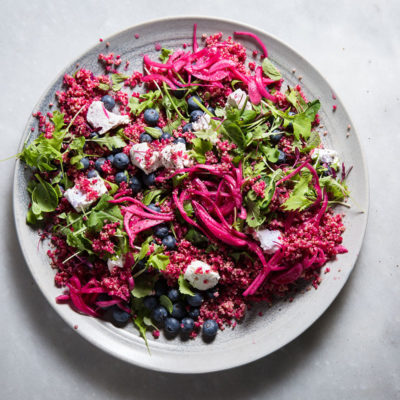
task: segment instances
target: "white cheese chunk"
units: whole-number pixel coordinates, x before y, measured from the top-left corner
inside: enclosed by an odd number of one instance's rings
[[[320,162],[339,166],[339,159],[338,154],[335,150],[318,148],[313,151],[312,155],[312,159],[318,159]]]
[[[280,231],[276,230],[270,230],[266,229],[264,230],[260,230],[256,232],[256,235],[259,241],[260,241],[261,247],[266,253],[271,254],[275,253],[279,248],[281,243],[282,243],[282,234]]]
[[[156,170],[162,166],[161,157],[160,153],[157,151],[153,151],[150,147],[148,143],[144,142],[142,143],[134,144],[130,151],[130,156],[132,164],[136,166],[142,170],[147,174],[148,174]],[[146,158],[146,153],[148,155]]]
[[[188,152],[186,150],[186,145],[183,143],[177,143],[165,146],[161,152],[161,162],[164,167],[168,169],[181,169],[186,167],[190,165],[191,163]]]
[[[116,267],[119,268],[124,268],[125,258],[123,255],[122,257],[118,257],[115,259],[108,259],[107,261],[107,265],[110,272]]]
[[[199,117],[196,121],[192,123],[192,127],[193,131],[197,131],[206,130],[210,128],[211,127],[210,123],[211,121],[211,117],[209,114],[205,113],[203,115]]]
[[[97,195],[93,198],[88,199],[88,193],[78,188],[77,185],[65,191],[64,196],[69,202],[77,212],[81,212],[86,209],[92,204],[101,196],[106,193],[107,193],[107,189],[103,181],[100,177],[96,177],[88,179],[90,183],[91,190],[95,191]]]
[[[125,115],[119,115],[109,111],[105,109],[103,102],[99,101],[95,101],[91,103],[88,109],[86,120],[94,128],[101,128],[98,133],[102,135],[103,134],[116,127],[123,124],[129,124],[130,120],[129,116]]]
[[[218,272],[213,271],[209,265],[199,260],[193,260],[188,266],[185,272],[184,277],[193,287],[199,290],[206,290],[216,286],[220,278]]]
[[[238,109],[242,109],[246,101],[247,95],[242,89],[237,89],[228,96],[226,104],[233,107],[237,107]],[[251,110],[252,108],[250,101],[248,100],[245,107],[245,110]]]

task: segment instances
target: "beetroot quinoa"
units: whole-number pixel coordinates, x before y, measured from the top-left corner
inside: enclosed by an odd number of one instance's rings
[[[119,72],[120,67],[127,71],[130,62],[113,53],[100,54],[98,58],[106,73],[97,76],[83,67],[71,75],[65,75],[62,88],[57,93],[58,109],[45,114],[35,113],[41,135],[25,147],[19,157],[35,171],[28,188],[32,198],[26,221],[40,229],[42,238],[49,237],[52,247],[47,253],[56,272],[55,285],[65,291],[56,301],[69,304],[77,312],[109,320],[118,327],[133,321],[145,339],[148,330],[157,339],[163,327],[167,335],[182,333],[194,338],[203,330],[204,336],[213,337],[217,327],[236,326],[253,304],[262,302],[266,308],[277,299],[289,299],[308,282],[317,288],[322,266],[347,250],[342,246],[343,216],[333,212],[333,205],[346,201],[348,193],[345,183],[346,172],[335,151],[323,148],[318,131],[319,102],[306,99],[300,86],[286,87],[280,73],[269,59],[266,48],[254,34],[236,31],[237,36],[251,36],[263,51],[254,50],[248,63],[245,47],[231,38],[224,39],[221,33],[202,37],[203,47],[198,47],[195,26],[192,49],[164,49],[157,43],[155,49],[161,51],[159,61],[144,55],[144,69],[128,75]]]

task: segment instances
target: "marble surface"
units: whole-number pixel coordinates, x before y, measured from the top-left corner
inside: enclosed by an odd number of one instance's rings
[[[157,398],[242,399],[400,399],[400,278],[398,232],[400,221],[398,214],[399,185],[396,174],[400,136],[397,130],[400,124],[398,78],[400,67],[400,4],[396,0],[376,1],[292,1],[288,9],[278,2],[252,1],[249,7],[236,0],[204,1],[199,4],[180,1],[155,2],[151,5],[125,0],[119,2],[87,0],[25,2],[21,0],[4,0],[0,3],[1,85],[3,90],[0,102],[0,160],[15,154],[25,122],[38,98],[63,67],[103,37],[140,22],[168,15],[207,15],[231,18],[266,30],[287,42],[319,69],[342,99],[356,126],[368,160],[371,190],[370,218],[362,252],[353,273],[341,294],[324,315],[298,339],[270,356],[240,368],[211,374],[188,376],[152,372],[121,362],[93,347],[69,328],[49,306],[31,278],[18,245],[12,218],[12,188],[13,160],[0,162],[0,181],[4,192],[0,199],[1,240],[0,245],[0,310],[2,323],[0,333],[0,398],[5,399],[95,399],[153,399]]]

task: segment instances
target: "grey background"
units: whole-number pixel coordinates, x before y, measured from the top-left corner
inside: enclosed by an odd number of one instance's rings
[[[294,1],[285,3],[264,1],[204,1],[200,3],[177,1],[154,1],[150,4],[134,1],[76,1],[60,2],[41,0],[31,2],[3,0],[0,5],[0,43],[1,55],[0,160],[15,154],[25,123],[39,97],[63,67],[97,41],[132,25],[154,18],[176,15],[207,15],[236,19],[272,33],[292,46],[322,72],[342,99],[356,126],[368,160],[371,189],[370,219],[362,251],[355,269],[346,286],[332,306],[305,334],[274,354],[246,366],[223,372],[203,375],[183,376],[147,371],[119,361],[95,348],[66,326],[46,302],[33,281],[20,252],[13,224],[11,200],[14,161],[0,162],[1,196],[0,286],[1,318],[0,343],[0,399],[68,399],[72,398],[121,399],[190,398],[225,399],[400,399],[399,237],[397,233],[400,220],[397,209],[399,193],[397,162],[400,142],[400,97],[398,79],[400,68],[400,4],[396,1]]]

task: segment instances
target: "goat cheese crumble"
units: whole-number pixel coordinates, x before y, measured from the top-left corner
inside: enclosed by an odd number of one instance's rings
[[[99,101],[93,101],[89,107],[87,113],[87,121],[94,129],[101,128],[98,133],[101,135],[116,127],[120,125],[127,124],[131,121],[128,115],[119,115],[109,111],[105,109],[103,102]]]
[[[279,248],[281,243],[282,243],[282,234],[280,231],[276,230],[270,230],[266,229],[264,230],[260,230],[255,233],[257,237],[260,242],[261,247],[266,253],[271,254],[275,253]]]
[[[184,277],[193,287],[199,290],[206,290],[212,288],[217,285],[220,278],[220,276],[218,272],[212,270],[210,266],[204,262],[197,260],[193,260],[188,266],[185,272]]]

